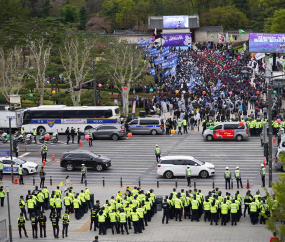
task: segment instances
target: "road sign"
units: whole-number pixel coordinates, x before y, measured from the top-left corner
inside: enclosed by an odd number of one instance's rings
[[[3,157],[10,156],[10,151],[8,150],[0,150],[0,157]]]

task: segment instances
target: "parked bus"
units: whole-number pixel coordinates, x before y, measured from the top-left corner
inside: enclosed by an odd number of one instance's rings
[[[78,127],[82,131],[93,128],[99,125],[111,123],[114,124],[120,122],[120,110],[118,106],[86,106],[68,107],[64,105],[42,105],[42,106],[25,109],[23,116],[23,120],[22,127],[24,127],[25,132],[28,133],[32,132],[33,128],[37,128],[37,133],[47,132],[51,133],[53,132],[64,133],[68,126],[69,128],[73,127],[77,130]]]

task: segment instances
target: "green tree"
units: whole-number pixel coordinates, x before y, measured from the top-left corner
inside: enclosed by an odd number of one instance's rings
[[[285,9],[275,10],[273,18],[268,18],[265,23],[264,30],[265,32],[276,33],[284,33],[285,31],[285,25],[283,24],[285,20]]]
[[[66,4],[64,8],[60,10],[62,16],[65,23],[69,22],[70,23],[75,23],[77,21],[78,17],[78,12],[76,7],[74,6],[72,6],[68,4]]]
[[[81,102],[80,100],[81,106],[93,106],[94,104],[94,92],[93,90],[89,90],[81,94]],[[101,107],[102,106],[111,106],[113,105],[110,99],[110,95],[109,92],[104,91],[100,91],[100,101],[99,99]]]
[[[209,23],[207,23],[203,22],[203,17],[202,20],[202,25],[221,26],[225,29],[236,29],[245,28],[248,24],[248,20],[244,13],[243,13],[238,9],[234,7],[230,6],[225,6],[227,7],[220,7],[212,9],[209,12]]]
[[[80,26],[80,30],[81,29],[85,30],[86,28],[86,26],[88,19],[87,11],[85,6],[82,6],[79,11]]]

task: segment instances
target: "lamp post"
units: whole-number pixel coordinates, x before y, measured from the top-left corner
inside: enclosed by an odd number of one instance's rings
[[[9,186],[6,186],[7,200],[8,207],[8,211],[9,227],[9,234],[10,242],[12,242],[12,232],[11,221],[10,210],[9,195]]]
[[[11,173],[12,183],[14,182],[13,179],[13,161],[12,146],[12,138],[11,123],[11,119],[13,118],[9,118],[9,127],[10,143],[10,150],[11,166]]]
[[[93,82],[94,96],[94,106],[97,106],[97,93],[96,84],[96,80],[95,65],[95,60],[92,61],[93,73]]]

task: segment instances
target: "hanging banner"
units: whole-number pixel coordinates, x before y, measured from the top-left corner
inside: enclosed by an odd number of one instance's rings
[[[162,45],[165,46],[191,46],[192,43],[191,34],[163,34],[162,37]]]
[[[249,51],[251,52],[264,53],[285,53],[285,34],[283,33],[272,33],[274,34],[268,33],[249,33]]]

